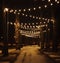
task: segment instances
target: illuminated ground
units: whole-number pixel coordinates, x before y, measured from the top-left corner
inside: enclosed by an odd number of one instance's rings
[[[33,46],[25,46],[22,48],[21,49],[20,55],[18,56],[16,61],[14,62],[17,63],[54,63],[54,61],[53,61],[45,55],[41,53],[40,54],[39,48],[40,50],[40,47],[36,45],[31,45]]]

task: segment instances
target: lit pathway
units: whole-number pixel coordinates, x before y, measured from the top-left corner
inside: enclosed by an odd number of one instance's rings
[[[45,56],[45,55],[40,53],[40,52],[37,50],[41,48],[36,45],[31,45],[33,46],[24,46],[21,50],[20,55],[18,56],[16,61],[14,62],[17,63],[53,63],[53,61]]]

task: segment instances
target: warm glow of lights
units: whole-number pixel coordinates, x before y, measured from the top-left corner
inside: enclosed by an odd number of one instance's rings
[[[30,11],[32,9],[29,8],[28,10]]]
[[[21,14],[24,16],[24,13]]]
[[[36,10],[36,8],[32,8],[35,10]]]
[[[8,12],[9,9],[8,8],[4,8],[4,12]]]
[[[10,13],[14,11],[12,10],[14,9],[10,10]]]
[[[21,9],[19,9],[19,12],[21,12]]]
[[[50,0],[47,1],[50,2]]]
[[[9,22],[6,23],[9,24]]]
[[[44,24],[46,23],[45,21]]]
[[[38,8],[41,9],[40,5]]]
[[[20,14],[19,12],[18,15]]]
[[[53,4],[54,3],[51,3],[51,7]]]
[[[45,20],[47,20],[46,18]]]
[[[57,2],[58,5],[60,2],[58,1]]]
[[[16,12],[13,13],[16,14]]]
[[[57,2],[57,0],[54,1]]]
[[[39,19],[41,19],[40,16]]]
[[[37,22],[36,24],[38,24]]]
[[[38,17],[35,18],[38,19]]]
[[[26,11],[26,9],[22,10],[25,11]]]
[[[30,26],[30,23],[29,24]]]
[[[34,25],[34,23],[31,24]]]
[[[43,20],[45,19],[43,18],[42,18]]]
[[[32,17],[35,18],[35,16]]]
[[[14,23],[10,22],[11,25]]]
[[[17,12],[17,10],[14,11]]]
[[[29,16],[32,17],[32,15]]]
[[[48,5],[43,6],[46,8],[47,6]]]
[[[28,16],[27,14],[26,17]]]
[[[47,23],[46,26],[47,28]]]

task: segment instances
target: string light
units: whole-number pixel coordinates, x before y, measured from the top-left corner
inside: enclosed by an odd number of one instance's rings
[[[16,14],[16,12],[13,13]]]
[[[26,17],[28,16],[27,14]]]
[[[30,9],[29,7],[28,11],[32,10]]]
[[[19,12],[18,15],[20,14]]]
[[[57,2],[58,5],[60,2],[58,1]]]
[[[44,5],[45,9],[47,6],[48,5]]]
[[[14,12],[13,11],[13,10],[14,9],[10,10],[10,13]]]
[[[32,17],[35,18],[35,16]]]
[[[57,0],[54,1],[57,2]]]
[[[50,0],[47,1],[50,2]]]
[[[21,14],[24,16],[24,13]]]
[[[53,4],[54,3],[51,3],[51,7]]]
[[[19,9],[19,12],[21,12],[21,9]]]
[[[23,9],[23,11],[26,11],[26,9]]]
[[[40,5],[38,8],[41,9]]]
[[[36,8],[32,8],[35,10],[36,10]]]

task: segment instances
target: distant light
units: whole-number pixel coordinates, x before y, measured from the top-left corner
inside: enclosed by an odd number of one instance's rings
[[[35,16],[32,17],[35,18]]]
[[[19,9],[19,12],[21,12],[21,9]]]
[[[29,8],[28,10],[30,11],[32,9]]]
[[[10,13],[13,12],[13,8],[12,10],[11,8]]]
[[[43,18],[42,18],[43,20],[45,19]]]
[[[53,4],[54,3],[51,3],[51,7]]]
[[[44,19],[47,20],[47,19],[48,18]]]
[[[8,8],[4,8],[4,12],[8,12],[9,9]]]
[[[21,14],[24,16],[24,13]]]
[[[9,22],[6,23],[9,24]]]
[[[31,24],[34,25],[34,23]]]
[[[41,19],[40,16],[39,19]]]
[[[38,8],[41,9],[40,5]]]
[[[48,5],[43,6],[46,8],[47,6]]]
[[[49,3],[51,0],[48,0]]]
[[[44,24],[46,23],[45,21]]]
[[[26,11],[26,9],[22,10],[25,11]]]
[[[36,10],[36,8],[32,8],[35,10]]]
[[[57,2],[57,0],[54,1]]]
[[[10,22],[11,25],[14,23]]]
[[[58,1],[57,2],[58,5],[60,2]]]
[[[47,27],[49,25],[46,24],[45,26]]]
[[[16,12],[13,13],[16,14]]]
[[[27,14],[26,17],[28,16]]]
[[[32,17],[32,15],[29,16]]]
[[[18,15],[20,14],[19,12]]]
[[[17,10],[14,11],[17,12]]]
[[[35,18],[38,19],[38,17]]]

